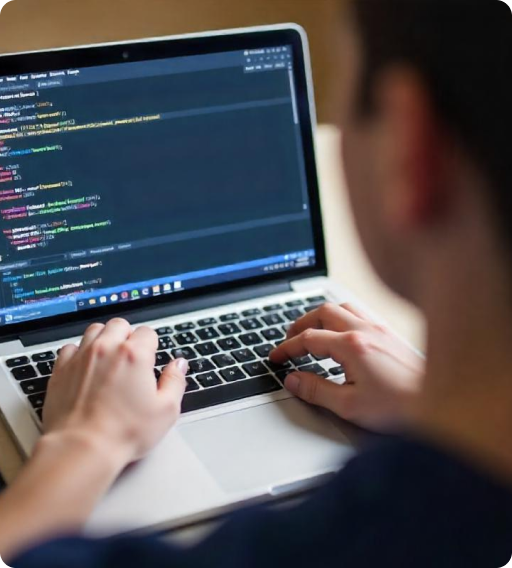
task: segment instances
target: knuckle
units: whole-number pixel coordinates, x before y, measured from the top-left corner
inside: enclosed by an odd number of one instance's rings
[[[147,333],[155,338],[158,338],[158,335],[155,330],[148,326],[142,326],[142,329]]]
[[[112,324],[125,327],[129,327],[130,325],[127,320],[122,318],[117,317],[110,320],[110,322],[108,323]]]
[[[118,349],[119,354],[124,358],[129,360],[129,361],[133,362],[139,359],[141,354],[139,349],[137,349],[132,343],[125,342],[120,345]]]
[[[362,332],[356,331],[351,331],[346,334],[345,339],[347,345],[354,353],[359,355],[363,355],[367,352],[369,347],[368,342],[366,336]]]
[[[331,316],[331,318],[339,313],[339,308],[336,304],[332,303],[325,303],[319,308],[318,309],[320,314],[325,317],[330,318]]]
[[[309,344],[315,338],[316,332],[313,328],[309,328],[303,332],[301,337],[304,344]]]
[[[107,346],[103,340],[100,339],[93,342],[90,346],[88,350],[90,355],[94,358],[98,358],[98,359],[102,358],[106,355],[107,351]]]
[[[373,324],[372,326],[374,331],[378,332],[376,333],[387,335],[389,330],[388,330],[387,326],[380,324]]]

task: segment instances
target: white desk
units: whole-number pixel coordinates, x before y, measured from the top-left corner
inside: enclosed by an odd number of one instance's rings
[[[331,127],[326,126],[319,128],[317,140],[321,193],[330,271],[334,279],[351,289],[371,308],[382,315],[387,322],[398,332],[418,347],[422,347],[422,323],[417,312],[385,290],[372,271],[365,258],[354,230],[354,226],[344,189],[343,177],[340,165],[339,134],[337,130]],[[21,467],[21,459],[4,425],[0,421],[0,471],[7,483],[11,482]]]

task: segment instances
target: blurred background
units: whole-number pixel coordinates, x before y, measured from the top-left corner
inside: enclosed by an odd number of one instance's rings
[[[0,53],[149,37],[217,29],[284,22],[297,22],[305,27],[310,37],[319,121],[324,123],[334,121],[336,111],[332,95],[333,76],[330,72],[333,66],[336,51],[333,47],[335,40],[336,29],[339,24],[344,0],[16,0],[6,5],[0,18]]]

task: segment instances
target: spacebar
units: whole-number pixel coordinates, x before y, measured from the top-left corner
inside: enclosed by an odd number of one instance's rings
[[[278,382],[270,375],[265,375],[260,377],[244,380],[198,391],[185,394],[182,404],[182,413],[188,412],[221,404],[235,401],[256,395],[274,392],[282,388]]]

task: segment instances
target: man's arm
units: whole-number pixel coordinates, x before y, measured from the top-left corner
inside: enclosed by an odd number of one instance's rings
[[[177,360],[166,368],[157,386],[153,371],[157,339],[156,334],[148,328],[139,328],[134,332],[125,320],[114,319],[106,325],[92,325],[85,334],[80,347],[68,346],[61,351],[49,387],[44,413],[45,434],[41,438],[32,457],[14,484],[5,491],[0,499],[0,554],[5,561],[28,546],[59,534],[76,534],[81,529],[99,498],[105,493],[123,469],[131,462],[141,458],[159,441],[177,419],[185,386],[186,360]]]

